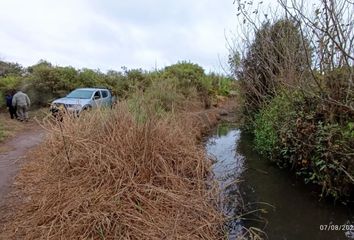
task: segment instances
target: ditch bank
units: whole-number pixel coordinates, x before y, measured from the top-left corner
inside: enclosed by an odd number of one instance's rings
[[[226,225],[229,239],[236,239],[246,234],[271,239],[286,239],[290,240],[305,239],[321,239],[325,240],[354,239],[354,212],[352,207],[339,204],[335,205],[331,202],[318,199],[318,192],[314,191],[300,179],[279,168],[257,154],[253,148],[253,142],[251,136],[245,134],[235,125],[231,123],[220,122],[206,140],[205,148],[209,156],[215,160],[213,171],[221,189],[222,209],[229,220]],[[323,230],[331,226],[338,226],[344,229],[338,230]]]

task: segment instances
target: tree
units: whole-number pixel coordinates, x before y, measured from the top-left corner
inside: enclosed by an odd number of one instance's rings
[[[292,85],[297,85],[301,78],[307,70],[307,66],[310,61],[309,54],[309,45],[307,41],[301,37],[299,26],[293,21],[289,19],[281,19],[272,24],[268,21],[263,24],[255,33],[255,37],[244,57],[241,61],[239,69],[235,74],[241,83],[242,92],[245,98],[245,109],[250,114],[258,111],[262,104],[271,99],[280,87]]]
[[[343,108],[354,113],[354,93],[353,88],[354,70],[353,66],[354,62],[354,22],[353,17],[354,5],[351,1],[345,0],[320,0],[308,11],[304,11],[304,1],[290,1],[278,0],[281,6],[294,21],[298,22],[301,27],[302,36],[311,39],[311,47],[314,49],[315,55],[313,63],[309,68],[312,72],[318,72],[322,75],[332,75],[332,71],[342,71],[341,78],[325,77],[326,94],[319,96],[321,101],[339,108]],[[321,79],[315,74],[312,74],[313,80],[323,93],[323,86],[320,82]],[[342,99],[333,98],[331,92],[342,92]],[[309,14],[304,13],[309,12]]]
[[[198,65],[184,61],[183,61],[176,64],[174,64],[165,68],[164,75],[165,78],[174,78],[178,79],[178,86],[182,88],[196,87],[198,91],[203,89],[204,88],[203,84],[203,80],[205,77],[204,69]]]
[[[0,77],[5,77],[10,75],[14,75],[17,76],[21,75],[24,71],[23,67],[19,64],[18,63],[14,63],[2,61],[0,61]]]

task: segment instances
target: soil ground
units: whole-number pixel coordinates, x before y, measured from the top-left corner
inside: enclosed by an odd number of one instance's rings
[[[2,123],[6,131],[11,130],[7,136],[0,144],[0,206],[4,203],[5,197],[10,191],[12,184],[17,173],[21,165],[24,161],[25,157],[29,150],[38,145],[43,139],[44,135],[44,131],[34,120],[30,120],[30,122],[19,122],[15,120],[7,119],[2,113],[1,115]]]

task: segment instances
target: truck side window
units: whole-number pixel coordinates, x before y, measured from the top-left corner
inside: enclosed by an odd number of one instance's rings
[[[100,91],[96,91],[94,95],[94,99],[100,99],[101,98],[100,93]]]
[[[103,90],[102,92],[101,90],[102,96],[102,98],[107,98],[108,96],[108,91]]]

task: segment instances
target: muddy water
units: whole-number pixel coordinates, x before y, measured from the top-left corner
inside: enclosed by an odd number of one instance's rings
[[[229,218],[227,226],[229,234],[229,239],[234,239],[245,233],[244,227],[256,227],[264,231],[269,239],[299,240],[303,239],[317,240],[315,239],[327,240],[354,239],[354,214],[353,207],[345,206],[339,203],[335,204],[327,201],[318,199],[318,193],[312,190],[310,186],[306,185],[289,172],[278,168],[256,154],[252,147],[251,138],[241,133],[239,129],[229,124],[220,124],[207,141],[206,146],[208,154],[215,159],[214,170],[215,177],[223,190],[221,198],[223,202],[221,208]],[[334,229],[336,224],[346,228],[352,228],[352,231],[334,230],[320,230],[326,225]],[[235,220],[241,215],[241,220]]]

